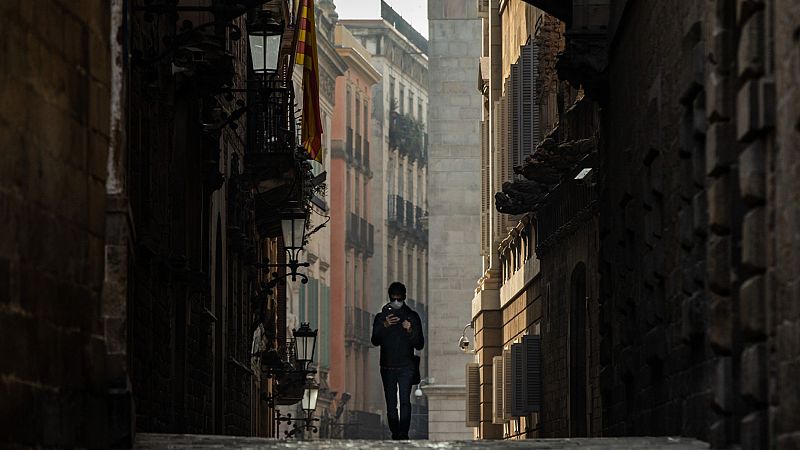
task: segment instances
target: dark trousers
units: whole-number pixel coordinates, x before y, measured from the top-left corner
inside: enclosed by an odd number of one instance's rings
[[[381,374],[387,408],[387,415],[389,427],[392,433],[392,439],[408,439],[408,434],[410,426],[411,414],[411,404],[410,400],[412,381],[414,370],[412,366],[402,368],[381,368]],[[397,396],[399,388],[400,409],[400,413],[398,418],[397,405]]]

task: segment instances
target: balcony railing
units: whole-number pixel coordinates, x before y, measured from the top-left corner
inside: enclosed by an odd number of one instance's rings
[[[360,243],[360,222],[359,217],[354,213],[352,212],[348,215],[347,222],[346,238],[349,245],[355,246]]]
[[[364,138],[363,160],[363,166],[366,171],[370,171],[370,145],[368,140]]]
[[[397,195],[391,195],[388,199],[388,217],[389,223],[398,226],[402,226],[405,222],[405,202],[401,196]]]
[[[355,149],[354,156],[355,162],[357,165],[361,165],[362,155],[362,138],[360,134],[356,133],[355,136]]]
[[[388,224],[397,231],[404,232],[421,243],[427,242],[427,227],[424,223],[423,219],[426,215],[426,211],[419,207],[415,206],[410,202],[397,195],[393,195],[388,197]]]
[[[368,237],[366,240],[367,243],[366,252],[371,257],[374,253],[374,226],[371,224],[369,224],[368,229]]]
[[[294,137],[294,115],[292,109],[294,94],[291,85],[281,82],[271,82],[262,89],[250,92],[248,96],[248,108],[247,112],[248,128],[250,144],[248,148],[248,153],[291,153],[295,152]]]
[[[354,149],[353,140],[353,129],[348,126],[346,130],[345,145],[345,150],[347,154],[348,158],[352,160],[353,156],[353,147]]]
[[[346,315],[345,319],[345,335],[346,339],[368,345],[371,340],[372,325],[375,316],[369,312],[358,307],[347,306],[345,311]]]

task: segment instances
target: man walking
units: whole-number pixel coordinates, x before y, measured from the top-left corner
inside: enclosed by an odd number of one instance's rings
[[[418,314],[405,304],[406,288],[402,283],[394,282],[388,287],[389,301],[376,316],[373,323],[372,344],[380,347],[380,368],[387,408],[388,423],[392,434],[392,439],[408,439],[411,416],[411,407],[410,398],[412,382],[417,368],[414,359],[414,349],[422,350],[424,346],[424,337],[420,318]],[[400,413],[398,419],[397,404],[397,395],[399,389]]]

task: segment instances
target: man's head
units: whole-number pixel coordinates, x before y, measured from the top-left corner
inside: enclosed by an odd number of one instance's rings
[[[393,307],[398,308],[402,306],[402,304],[406,297],[406,287],[402,283],[398,282],[393,282],[388,289],[389,298],[391,303]]]
[[[404,300],[406,296],[406,289],[405,285],[399,282],[394,282],[389,285],[388,291],[389,297],[393,299],[398,298],[396,299]]]

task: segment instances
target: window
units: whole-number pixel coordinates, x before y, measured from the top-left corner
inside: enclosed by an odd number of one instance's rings
[[[355,102],[355,131],[356,135],[361,134],[361,102],[360,95],[356,93]],[[357,149],[360,143],[355,143]]]
[[[417,108],[418,110],[417,115],[417,119],[422,122],[424,123],[423,112],[423,106],[422,99],[418,98]]]
[[[348,128],[352,128],[351,117],[351,95],[352,95],[350,87],[348,86],[346,90],[346,109],[345,113],[346,121],[346,125]]]
[[[395,195],[394,176],[394,159],[390,157],[388,161],[387,168],[387,176],[388,194],[390,199]]]
[[[407,282],[409,290],[413,292],[414,280],[413,279],[414,275],[413,266],[413,256],[411,251],[409,251],[407,257]]]
[[[398,189],[397,191],[398,195],[403,196],[404,194],[405,183],[404,182],[404,177],[405,171],[404,173],[402,161],[399,161],[398,166]]]
[[[358,175],[355,176],[356,180],[354,182],[355,188],[355,192],[354,199],[355,203],[354,206],[354,210],[357,214],[360,212],[361,198],[361,188],[360,183],[358,180]]]
[[[369,132],[369,116],[368,101],[364,98],[363,107],[363,129],[362,127],[364,139],[366,142]]]
[[[390,242],[387,247],[387,276],[391,282],[394,280],[394,266],[393,262],[394,254],[394,247]]]
[[[401,82],[399,89],[399,107],[398,111],[401,115],[405,113],[405,87]]]
[[[396,83],[395,78],[390,76],[389,81],[389,106],[391,109],[394,105],[395,101],[395,93]]]

